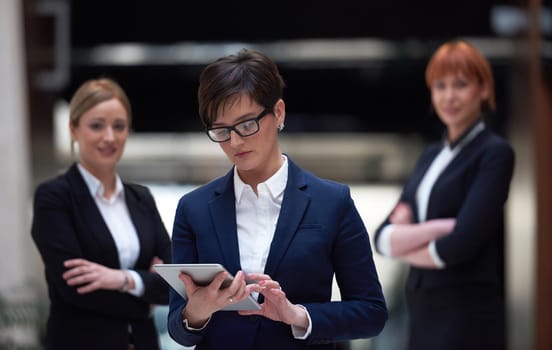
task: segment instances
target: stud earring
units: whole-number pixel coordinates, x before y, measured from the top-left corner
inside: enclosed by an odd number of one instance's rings
[[[284,124],[283,123],[278,126],[278,131],[280,131],[281,132],[284,128]]]

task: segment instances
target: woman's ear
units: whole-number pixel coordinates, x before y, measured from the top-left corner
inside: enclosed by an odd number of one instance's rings
[[[490,90],[488,86],[488,84],[483,83],[481,86],[480,98],[481,100],[481,109],[483,112],[487,111],[490,107]]]
[[[74,126],[70,121],[69,123],[69,127],[71,139],[72,142],[76,141],[76,131]]]
[[[481,99],[487,103],[490,97],[490,90],[488,86],[488,84],[484,83],[481,86]]]
[[[285,121],[285,104],[283,100],[279,99],[276,103],[274,107],[274,114],[276,118],[276,124],[279,125],[283,125]]]

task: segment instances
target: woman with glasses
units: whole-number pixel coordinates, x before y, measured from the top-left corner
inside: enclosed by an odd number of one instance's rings
[[[71,99],[69,127],[72,141],[78,143],[78,160],[64,174],[40,184],[35,192],[32,236],[44,263],[50,301],[50,311],[46,331],[45,350],[89,349],[98,350],[159,349],[158,335],[151,313],[153,304],[168,304],[168,286],[151,268],[154,263],[171,262],[170,238],[158,212],[154,199],[148,189],[140,185],[123,182],[116,172],[116,167],[123,153],[131,125],[131,108],[126,94],[114,80],[104,78],[91,80],[82,84]]]
[[[514,166],[514,154],[510,145],[488,128],[483,119],[484,113],[493,109],[495,104],[493,79],[490,64],[478,50],[465,40],[445,42],[433,55],[426,69],[426,83],[430,91],[433,108],[446,128],[443,139],[428,146],[420,157],[412,174],[406,183],[396,206],[376,233],[376,249],[383,255],[401,260],[411,265],[405,289],[409,318],[409,350],[474,349],[505,349],[504,260],[504,206],[507,199]]]
[[[372,257],[369,237],[352,200],[347,186],[318,178],[302,169],[279,150],[278,135],[283,128],[285,119],[285,104],[282,98],[284,83],[275,64],[261,52],[244,49],[237,54],[220,58],[206,67],[200,76],[198,96],[200,116],[211,141],[217,142],[234,166],[227,174],[183,196],[178,204],[173,229],[173,255],[175,263],[220,263],[235,277],[230,286],[220,289],[227,273],[221,272],[208,286],[198,286],[186,273],[180,276],[186,288],[187,300],[171,290],[168,332],[178,343],[200,349],[306,349],[314,346],[318,349],[335,349],[335,343],[357,338],[373,337],[381,331],[387,318],[386,306]],[[243,300],[252,293],[261,306],[260,310],[225,311],[220,310]],[[331,302],[333,275],[339,285],[342,301]]]

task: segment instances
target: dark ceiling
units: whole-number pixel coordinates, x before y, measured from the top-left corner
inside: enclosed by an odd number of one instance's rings
[[[491,5],[508,1],[470,0],[457,1],[429,0],[393,0],[381,1],[341,0],[337,1],[317,0],[254,1],[250,0],[230,1],[199,1],[177,0],[142,1],[79,1],[71,2],[73,45],[77,47],[94,45],[100,43],[129,42],[169,43],[177,41],[264,41],[303,38],[326,38],[379,37],[389,39],[416,38],[444,38],[458,36],[492,36],[490,25]]]
[[[441,42],[454,37],[494,38],[490,23],[490,12],[493,5],[507,1],[466,0],[453,2],[440,0],[401,0],[375,1],[346,0],[334,1],[198,1],[176,0],[144,1],[79,1],[71,1],[71,43],[73,49],[90,49],[103,44],[136,43],[155,45],[169,45],[180,42],[212,43],[231,42],[269,42],[298,39],[327,39],[374,38],[394,42],[410,40]],[[287,85],[285,96],[288,113],[286,128],[287,132],[312,131],[385,132],[419,133],[427,137],[438,137],[441,126],[430,110],[428,93],[422,78],[429,52],[424,57],[346,64],[340,67],[319,67],[279,65]],[[67,99],[83,80],[103,75],[117,79],[129,94],[134,110],[134,129],[142,132],[197,131],[202,129],[197,113],[197,77],[202,66],[178,64],[172,65],[155,64],[123,66],[105,65],[72,66],[70,83],[64,93]],[[500,107],[494,120],[499,127],[503,126],[506,118],[502,112],[508,99],[507,69],[502,65],[493,63],[497,82],[497,98]]]

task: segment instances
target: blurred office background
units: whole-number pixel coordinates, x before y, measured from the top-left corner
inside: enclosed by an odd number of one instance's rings
[[[286,129],[281,136],[283,150],[299,164],[321,176],[348,183],[369,232],[373,232],[395,203],[403,182],[424,145],[441,136],[441,125],[430,109],[429,95],[424,82],[424,69],[431,53],[443,41],[460,36],[473,42],[490,59],[496,79],[497,110],[488,120],[490,126],[509,140],[516,151],[516,167],[507,209],[507,264],[508,338],[509,349],[552,349],[552,237],[552,180],[552,5],[550,0],[378,1],[338,0],[261,2],[257,1],[136,1],[0,0],[0,168],[0,349],[39,349],[48,304],[41,261],[30,239],[31,205],[33,190],[38,183],[64,170],[72,161],[67,130],[67,101],[78,85],[90,78],[106,76],[116,79],[128,93],[132,103],[134,128],[119,170],[124,179],[150,185],[170,233],[177,198],[192,188],[226,172],[230,166],[220,150],[204,136],[197,112],[196,92],[198,75],[204,64],[245,47],[261,49],[276,61],[287,84],[285,95],[287,107]],[[380,337],[342,344],[342,349],[404,349],[405,317],[402,301],[402,286],[406,266],[375,256],[390,311],[390,320]],[[165,349],[179,349],[162,334]],[[163,308],[157,313],[161,333],[163,333]]]

